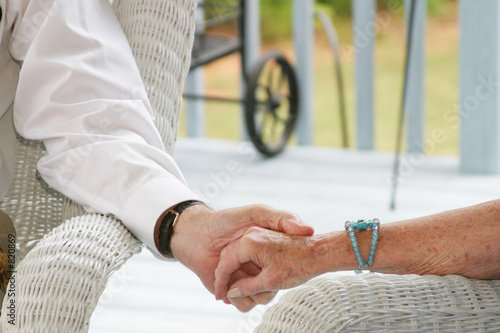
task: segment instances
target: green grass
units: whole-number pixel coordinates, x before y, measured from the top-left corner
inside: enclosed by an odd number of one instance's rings
[[[428,19],[426,39],[425,122],[426,137],[431,137],[434,131],[439,130],[445,132],[446,140],[432,147],[426,152],[435,155],[456,155],[458,151],[458,131],[443,115],[456,106],[458,99],[458,31],[456,19],[456,2],[447,2],[445,10],[439,15],[433,15]],[[400,17],[393,17],[390,24],[379,31],[377,38],[375,61],[375,149],[382,151],[393,151],[395,146],[397,122],[401,100],[404,60],[404,38],[403,23]],[[321,146],[341,147],[340,121],[334,76],[333,63],[325,38],[319,33],[316,39],[315,59],[314,106],[314,144]],[[242,124],[240,119],[241,106],[237,104],[206,102],[206,137],[237,140],[241,137]],[[207,90],[213,94],[237,97],[240,90],[240,77],[239,56],[231,56],[204,67]],[[346,99],[351,147],[355,147],[355,113],[354,58],[343,53],[343,73],[345,81]],[[352,33],[351,21],[344,18],[335,22],[342,48],[347,49],[351,47]],[[293,60],[293,49],[290,40],[273,40],[272,44],[263,46],[263,49],[272,48],[282,50]],[[185,135],[184,126],[184,117],[182,117],[180,136]]]

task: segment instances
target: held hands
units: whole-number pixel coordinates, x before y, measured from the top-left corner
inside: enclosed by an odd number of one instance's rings
[[[314,252],[315,248],[313,238],[301,236],[291,236],[275,231],[256,227],[252,227],[238,240],[224,248],[215,274],[215,293],[217,300],[227,297],[232,301],[242,298],[251,297],[263,291],[274,291],[291,288],[300,285],[316,275],[315,270],[318,266],[315,262],[316,258]],[[236,280],[234,274],[250,263],[255,266],[254,270],[258,274],[251,274]]]
[[[215,293],[215,287],[216,269],[223,251],[230,244],[252,231],[261,230],[253,227],[259,227],[273,230],[291,235],[304,236],[311,236],[314,232],[313,228],[303,223],[298,216],[263,205],[255,205],[228,209],[216,212],[203,205],[196,205],[187,209],[182,213],[176,226],[171,241],[171,248],[174,256],[181,262],[198,275],[202,282],[209,291]],[[253,292],[251,295],[228,299],[224,296],[225,290],[220,288],[217,299],[223,299],[227,303],[231,302],[241,311],[248,311],[256,304],[266,303],[274,297],[276,287],[266,292]],[[245,280],[261,273],[261,266],[257,265],[251,261],[240,264],[230,275],[224,274],[224,281],[230,284],[235,281]],[[282,253],[282,257],[288,257],[291,253]]]

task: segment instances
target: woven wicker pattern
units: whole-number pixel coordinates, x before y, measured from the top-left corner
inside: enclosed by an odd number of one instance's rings
[[[113,4],[117,16],[128,39],[141,72],[142,78],[155,115],[155,123],[161,134],[167,152],[173,154],[174,146],[178,131],[180,111],[182,104],[182,93],[191,57],[191,48],[194,38],[195,13],[197,0],[170,0],[166,1],[148,0],[133,1],[115,0]]]
[[[120,222],[97,214],[83,216],[73,218],[52,231],[31,250],[17,270],[16,280],[16,326],[4,323],[3,332],[84,332],[88,331],[90,317],[110,275],[130,257],[140,249],[139,244]]]
[[[43,143],[18,138],[16,174],[14,183],[0,207],[11,217],[16,226],[19,245],[17,259],[25,258],[18,265],[15,278],[16,294],[15,301],[16,325],[9,325],[6,306],[10,303],[10,298],[5,298],[1,321],[1,332],[87,332],[91,315],[110,275],[122,266],[127,259],[143,247],[118,220],[96,214],[85,214],[82,207],[49,188],[36,173],[36,163],[44,153]],[[113,6],[129,40],[156,117],[156,123],[168,152],[172,153],[178,126],[179,115],[181,108],[181,95],[190,60],[190,48],[194,32],[194,13],[196,1],[115,0]]]
[[[17,259],[22,259],[36,244],[42,237],[62,222],[61,216],[63,199],[62,195],[48,187],[38,174],[36,170],[36,164],[38,160],[44,153],[42,142],[28,140],[18,137],[16,157],[16,172],[13,184],[6,197],[0,205],[0,208],[8,214],[16,227],[18,247]]]
[[[435,332],[500,332],[500,281],[471,280],[460,276],[432,276],[363,274],[355,276],[345,276],[329,278],[318,278],[286,293],[277,303],[267,310],[260,325],[254,332],[258,333],[327,332]]]

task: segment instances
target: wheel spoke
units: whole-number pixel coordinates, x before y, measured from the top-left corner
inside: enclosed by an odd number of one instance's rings
[[[278,111],[277,113],[276,111],[276,116],[283,124],[287,124],[291,122],[293,119],[289,112],[288,113],[289,108],[289,104],[287,102],[286,106],[285,104],[282,104]],[[279,112],[279,111],[283,111],[284,112]]]
[[[267,111],[267,107],[266,102],[258,102],[256,107],[258,111]]]
[[[266,124],[267,124],[269,117],[268,113],[265,113],[263,116],[263,121],[261,125],[261,134],[260,134],[262,141],[266,141],[265,137],[267,128]]]
[[[279,67],[281,68],[281,73],[280,80],[279,80],[277,92],[281,92],[282,90],[283,84],[287,81],[286,79],[287,77],[285,73],[284,74],[284,69],[283,67]]]
[[[268,69],[269,72],[268,73],[267,82],[267,86],[270,92],[271,92],[271,88],[273,87],[274,75],[273,71],[273,67],[271,64]]]

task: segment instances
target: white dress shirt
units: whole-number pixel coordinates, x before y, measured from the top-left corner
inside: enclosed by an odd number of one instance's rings
[[[165,152],[139,72],[128,43],[114,14],[108,0],[0,0],[3,17],[0,23],[1,42],[0,47],[0,163],[0,195],[4,195],[11,176],[9,164],[15,139],[13,132],[1,129],[12,127],[9,112],[13,103],[13,119],[16,131],[27,139],[43,140],[47,153],[38,163],[39,172],[49,185],[83,206],[86,211],[113,215],[122,220],[132,233],[158,254],[153,237],[155,222],[165,210],[182,201],[196,199],[196,195],[189,189],[175,161]]]

